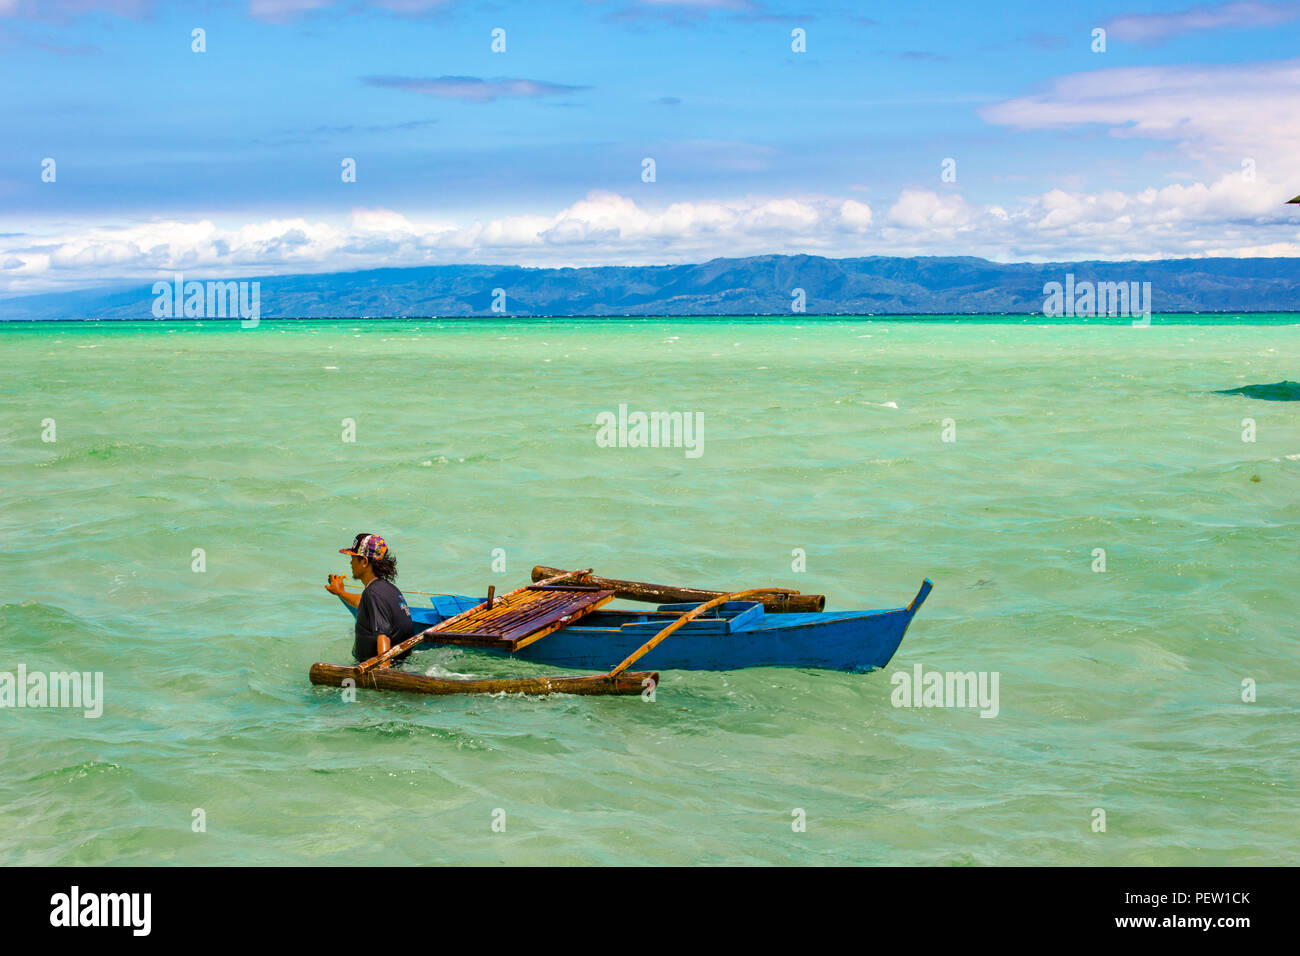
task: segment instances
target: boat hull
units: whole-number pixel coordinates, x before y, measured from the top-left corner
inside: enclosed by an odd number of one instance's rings
[[[895,654],[911,621],[933,587],[927,578],[908,607],[883,610],[745,614],[734,627],[701,619],[682,628],[637,661],[637,667],[654,670],[704,670],[717,671],[766,666],[816,668],[860,673],[884,667]],[[642,646],[657,631],[659,619],[665,625],[674,620],[671,615],[643,621],[635,612],[597,612],[578,624],[557,631],[513,653],[513,657],[555,667],[605,671]],[[483,600],[464,596],[437,597],[434,608],[410,608],[417,628],[426,628]],[[442,645],[425,641],[418,649]],[[637,621],[634,627],[616,626],[627,621]]]

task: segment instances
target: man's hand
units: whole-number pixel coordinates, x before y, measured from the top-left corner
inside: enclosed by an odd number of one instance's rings
[[[355,592],[349,592],[345,590],[345,579],[343,575],[332,574],[328,576],[327,583],[324,587],[326,591],[337,596],[347,605],[353,608],[359,608],[361,600],[361,593]]]

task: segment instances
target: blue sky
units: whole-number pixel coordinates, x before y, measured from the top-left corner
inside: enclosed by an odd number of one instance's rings
[[[473,261],[552,265],[676,262],[761,253],[982,255],[1001,260],[1300,254],[1300,214],[1281,203],[1300,190],[1300,148],[1292,119],[1300,88],[1300,3],[1083,2],[1061,11],[1039,3],[791,4],[753,0],[582,0],[512,4],[394,0],[386,4],[297,0],[181,4],[131,0],[0,0],[0,76],[4,83],[0,173],[0,295],[191,271],[215,276]],[[357,182],[340,181],[343,158],[356,159]],[[205,29],[207,52],[191,52],[191,30]],[[791,50],[794,29],[805,30],[807,52]],[[505,53],[490,49],[495,28],[505,29]],[[646,157],[656,161],[656,182],[641,181]],[[1106,29],[1106,50],[1093,52],[1093,29]],[[55,182],[41,181],[44,159],[55,160]],[[955,159],[955,182],[941,177],[945,158]]]

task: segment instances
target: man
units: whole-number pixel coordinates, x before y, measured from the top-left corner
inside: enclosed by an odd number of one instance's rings
[[[326,590],[357,609],[353,655],[359,661],[364,661],[383,653],[391,647],[412,636],[414,628],[407,604],[400,590],[391,582],[396,576],[396,561],[379,535],[362,533],[356,536],[351,548],[340,549],[339,553],[351,555],[351,577],[362,582],[363,590],[360,594],[346,592],[344,575],[329,575]]]

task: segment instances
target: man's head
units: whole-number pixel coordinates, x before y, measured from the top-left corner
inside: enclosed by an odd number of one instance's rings
[[[351,560],[351,573],[354,578],[364,581],[367,577],[367,571],[375,577],[391,581],[396,575],[396,560],[390,553],[384,539],[376,534],[360,533],[355,538],[352,547],[340,549],[340,553],[349,555]]]

